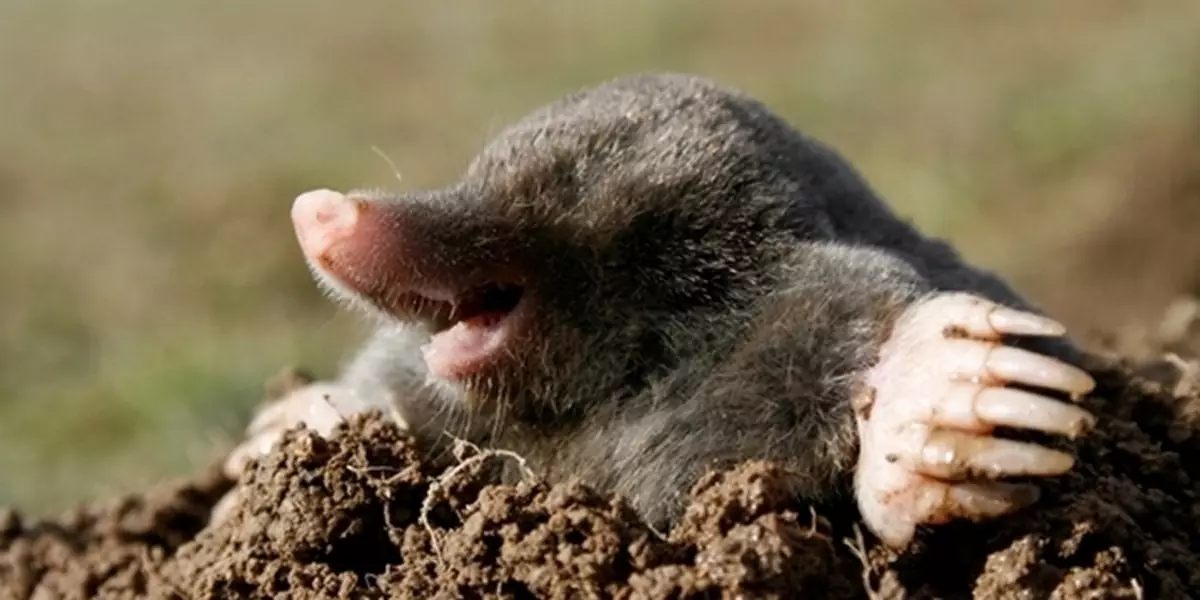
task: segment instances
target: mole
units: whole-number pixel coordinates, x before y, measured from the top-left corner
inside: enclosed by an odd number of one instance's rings
[[[706,472],[753,459],[769,460],[799,474],[793,493],[806,502],[852,497],[866,526],[885,544],[904,548],[921,528],[960,519],[983,521],[1027,507],[1039,498],[1038,479],[1063,474],[1074,466],[1072,454],[999,434],[1001,427],[1075,439],[1094,426],[1094,417],[1075,402],[1095,386],[1061,324],[1038,310],[993,273],[971,266],[948,243],[925,235],[897,215],[839,153],[799,131],[750,95],[707,78],[673,72],[625,75],[566,95],[509,126],[488,142],[457,181],[441,189],[409,192],[312,190],[296,197],[290,212],[300,249],[317,282],[330,296],[373,320],[377,329],[335,378],[306,386],[259,411],[225,468],[235,476],[300,422],[326,436],[341,419],[357,411],[381,407],[431,449],[452,437],[518,453],[551,482],[576,477],[598,490],[623,496],[650,525],[668,529],[684,512],[692,485]]]

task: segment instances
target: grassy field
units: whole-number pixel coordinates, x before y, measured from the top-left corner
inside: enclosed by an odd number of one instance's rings
[[[0,4],[0,433],[0,503],[48,513],[88,496],[137,486],[192,467],[238,433],[266,378],[283,365],[302,363],[328,375],[362,331],[317,294],[295,246],[286,212],[294,195],[311,187],[435,186],[453,179],[490,132],[558,94],[620,74],[651,69],[685,70],[714,76],[757,95],[799,126],[839,147],[901,212],[929,231],[951,238],[971,257],[1021,280],[1034,280],[1047,255],[1086,232],[1129,193],[1130,164],[1146,141],[1171,137],[1200,117],[1200,3],[1190,0],[1144,3],[1068,0],[1051,4],[636,1],[557,3],[465,1],[449,3],[305,2],[9,0]],[[378,146],[399,166],[402,184],[371,147]]]

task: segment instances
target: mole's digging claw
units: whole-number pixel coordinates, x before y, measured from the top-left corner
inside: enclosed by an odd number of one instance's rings
[[[245,430],[247,436],[252,437],[260,433],[281,428],[286,429],[289,423],[296,421],[295,413],[297,409],[296,403],[290,394],[266,405],[259,409]]]
[[[1016,383],[1063,391],[1075,395],[1085,395],[1094,389],[1095,381],[1087,372],[1054,358],[1010,346],[1001,345],[997,342],[971,339],[947,339],[940,336],[929,340],[929,344],[936,344],[936,349],[929,351],[928,358],[949,367],[947,375],[959,380],[990,384]]]
[[[1094,389],[1095,383],[1092,377],[1085,371],[1052,358],[1017,348],[1005,346],[994,347],[988,353],[981,370],[983,375],[989,375],[1005,381],[1056,389],[1078,395],[1089,393]]]
[[[991,426],[1003,426],[1039,430],[1047,433],[1063,435],[1070,438],[1075,438],[1091,430],[1095,424],[1095,417],[1084,409],[1036,394],[1010,388],[973,386],[975,390],[973,396],[973,413],[978,420]]]
[[[1057,337],[1065,334],[1065,327],[1057,321],[1043,316],[998,305],[988,300],[967,293],[948,293],[935,298],[930,302],[938,304],[943,313],[947,325],[963,331],[971,336],[986,339],[998,339],[1004,335],[1019,335]]]
[[[905,462],[911,470],[936,478],[953,481],[980,478],[996,478],[1016,476],[1040,476],[1059,475],[1072,468],[1074,461],[1072,456],[1040,445],[946,429],[933,429],[922,446],[909,453]]]
[[[962,518],[976,520],[994,517],[1028,505],[1036,499],[1036,488],[990,481],[1010,476],[1054,476],[1067,472],[1074,464],[1073,456],[1038,445],[993,437],[992,432],[1000,425],[1075,437],[1093,427],[1095,418],[1082,408],[1036,393],[1003,387],[1005,383],[1016,382],[1083,395],[1095,388],[1089,373],[1051,357],[999,344],[1004,334],[1061,335],[1060,325],[1050,320],[1005,308],[966,293],[942,294],[912,307],[899,318],[890,338],[882,345],[879,362],[867,373],[866,382],[874,398],[872,410],[859,413],[860,456],[855,481],[856,495],[865,523],[889,545],[902,546],[912,538],[917,526]],[[947,331],[965,332],[967,338],[946,336]]]
[[[1056,337],[1065,334],[1065,326],[1055,320],[1031,313],[996,306],[988,314],[987,318],[992,327],[1000,333],[1012,335],[1023,335]]]
[[[950,486],[944,498],[942,507],[947,515],[953,518],[959,515],[966,515],[976,520],[991,518],[1003,515],[1028,506],[1037,501],[1040,496],[1040,490],[1034,485],[994,482],[985,483],[963,483]]]
[[[226,459],[224,467],[226,474],[232,477],[239,477],[249,460],[257,458],[270,452],[287,430],[301,424],[323,436],[329,436],[337,425],[343,421],[343,415],[361,411],[363,405],[349,390],[338,384],[316,382],[295,390],[260,409],[246,429],[246,438]]]
[[[226,457],[223,467],[226,476],[233,478],[240,478],[249,461],[260,457],[270,452],[280,440],[286,428],[267,430],[252,436],[245,440]]]

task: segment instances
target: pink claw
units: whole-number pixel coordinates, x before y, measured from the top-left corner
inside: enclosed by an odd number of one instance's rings
[[[864,521],[884,542],[897,547],[908,544],[918,526],[958,519],[976,520],[998,516],[1031,504],[1037,497],[1036,487],[992,481],[1011,476],[1055,476],[1070,470],[1075,461],[1070,455],[1038,445],[992,437],[996,426],[1020,427],[1074,437],[1092,428],[1096,419],[1083,409],[1040,394],[1003,387],[1007,383],[1018,383],[1083,395],[1096,386],[1090,374],[1054,358],[998,344],[1004,334],[1062,335],[1062,326],[1044,317],[1005,308],[973,295],[954,293],[942,295],[909,308],[898,320],[891,337],[882,345],[879,363],[867,374],[867,383],[874,390],[871,410],[858,413],[860,454],[855,483],[856,495]]]

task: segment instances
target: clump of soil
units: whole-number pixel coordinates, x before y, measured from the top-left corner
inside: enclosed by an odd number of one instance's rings
[[[182,546],[189,544],[206,524],[212,507],[231,485],[214,466],[191,481],[172,482],[141,494],[102,500],[75,509],[53,521],[28,521],[15,511],[0,508],[0,598],[127,598],[144,597],[161,582],[161,570]]]
[[[232,485],[212,471],[144,493],[96,502],[53,521],[29,522],[13,511],[0,512],[0,598],[732,598],[863,597],[1182,598],[1200,586],[1200,454],[1200,371],[1183,350],[1200,347],[1195,328],[1183,327],[1178,339],[1142,339],[1140,348],[1111,349],[1093,359],[1100,386],[1084,403],[1102,418],[1097,432],[1075,445],[1080,461],[1070,474],[1043,482],[1043,499],[1031,510],[986,524],[956,523],[925,532],[914,547],[899,555],[884,548],[858,528],[852,504],[812,507],[788,499],[788,472],[756,461],[731,471],[710,474],[696,485],[686,519],[666,536],[645,526],[620,498],[599,494],[576,482],[549,486],[531,473],[517,485],[499,485],[493,476],[499,463],[520,459],[460,444],[449,470],[424,458],[397,427],[375,412],[350,419],[329,441],[299,429],[288,434],[280,449],[252,466],[238,488],[226,520],[207,525],[212,507]]]

